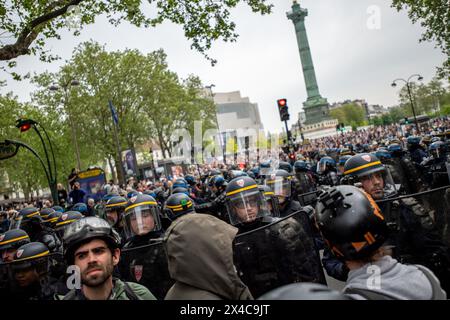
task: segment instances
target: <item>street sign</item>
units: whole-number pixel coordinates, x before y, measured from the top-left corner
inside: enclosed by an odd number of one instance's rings
[[[17,154],[19,147],[19,146],[9,142],[4,141],[6,142],[0,142],[0,160],[4,160],[15,156]]]

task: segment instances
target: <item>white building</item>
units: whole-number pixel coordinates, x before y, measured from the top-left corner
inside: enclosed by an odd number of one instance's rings
[[[264,128],[261,119],[257,103],[252,103],[248,97],[241,97],[240,91],[232,91],[234,92],[220,93],[214,93],[214,102],[216,105],[216,110],[219,132],[222,134],[226,132],[230,134],[234,132],[238,137],[238,143],[242,148],[244,145],[244,137],[250,135],[258,135]]]

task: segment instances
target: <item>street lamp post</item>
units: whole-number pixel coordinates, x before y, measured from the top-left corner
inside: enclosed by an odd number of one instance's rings
[[[219,143],[222,150],[224,150],[222,142],[222,139],[220,130],[217,117],[217,112],[214,113],[216,113],[215,120],[218,132],[219,132]],[[215,84],[210,84],[209,86],[205,86],[205,88],[209,89],[211,99],[213,102],[214,104],[214,94],[212,90],[213,87],[215,87]],[[226,161],[226,156],[224,151],[223,153],[223,158],[224,164]]]
[[[73,120],[71,112],[69,110],[68,105],[69,95],[68,97],[69,91],[69,86],[71,89],[71,87],[79,85],[78,81],[74,79],[73,79],[61,85],[64,91],[64,108],[67,110],[68,118],[71,129],[72,140],[75,147],[76,156],[77,162],[77,170],[81,170],[80,152],[79,149],[77,138],[76,129]],[[60,89],[57,85],[53,85],[48,88],[52,91],[57,91]]]
[[[419,81],[423,80],[423,78],[421,75],[417,74],[413,74],[406,80],[402,78],[395,79],[390,86],[395,87],[397,86],[396,82],[398,81],[402,81],[406,83],[408,94],[414,118],[416,129],[418,133],[419,135],[420,133],[420,127],[419,127],[416,115],[415,108],[413,102],[410,85],[411,83],[411,81],[410,81],[413,77],[417,77]]]

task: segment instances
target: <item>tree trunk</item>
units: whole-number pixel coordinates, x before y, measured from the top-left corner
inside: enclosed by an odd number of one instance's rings
[[[112,176],[112,181],[113,179],[114,183],[118,184],[118,182],[116,172],[114,167],[112,163],[112,160],[110,155],[108,155],[107,160]]]

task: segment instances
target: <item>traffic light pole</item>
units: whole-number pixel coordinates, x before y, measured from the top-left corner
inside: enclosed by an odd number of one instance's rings
[[[287,120],[284,121],[286,130],[288,145],[289,146],[291,146],[292,142],[291,133],[289,130]]]

